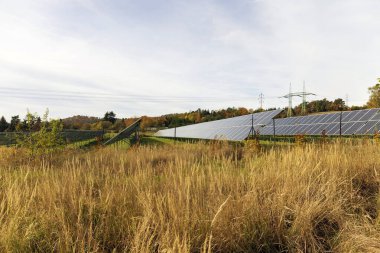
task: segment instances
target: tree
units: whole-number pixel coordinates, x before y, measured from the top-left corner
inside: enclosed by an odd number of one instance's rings
[[[332,104],[330,110],[335,111],[341,111],[345,109],[346,109],[346,105],[344,100],[340,98],[336,99],[335,99]]]
[[[89,130],[92,124],[100,121],[100,119],[99,118],[86,116],[85,116],[78,115],[63,119],[64,129],[76,129]]]
[[[40,129],[41,125],[41,118],[35,113],[33,114],[28,111],[27,112],[26,116],[24,119],[21,123],[16,126],[16,130],[19,131],[29,131],[27,132],[37,131]]]
[[[378,83],[372,87],[371,86],[368,90],[370,94],[369,102],[368,100],[367,105],[370,108],[376,108],[380,107],[380,78],[378,78]]]
[[[11,132],[16,131],[16,127],[20,124],[20,120],[19,115],[15,115],[17,116],[12,116],[9,127],[8,127],[7,131]]]
[[[91,125],[91,130],[108,130],[112,127],[112,123],[109,121],[100,121]]]
[[[4,132],[9,126],[9,124],[4,117],[3,115],[0,120],[0,132]]]
[[[124,121],[123,119],[120,119],[116,120],[116,121],[112,127],[113,130],[119,131],[123,130],[126,126],[125,127]]]
[[[87,123],[84,123],[81,127],[80,129],[83,130],[90,130],[91,128],[91,124]]]
[[[49,111],[47,109],[41,122],[39,130],[35,132],[35,123],[38,115],[28,112],[25,119],[26,127],[23,132],[18,133],[16,140],[19,147],[25,148],[31,156],[38,155],[43,155],[51,153],[59,150],[63,148],[63,140],[62,136],[63,124],[60,120],[54,120],[48,121],[48,115]]]
[[[108,112],[106,112],[103,119],[104,121],[108,121],[112,123],[113,125],[116,121],[116,114],[112,111]]]
[[[201,115],[201,109],[198,109],[195,114],[195,123],[200,123],[202,118]]]

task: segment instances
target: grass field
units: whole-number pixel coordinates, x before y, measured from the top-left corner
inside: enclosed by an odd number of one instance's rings
[[[142,145],[128,149],[115,145],[111,147],[82,150],[71,148],[50,157],[31,159],[23,155],[23,151],[10,148],[0,148],[0,252],[7,252],[240,252],[378,252],[380,248],[380,220],[378,216],[380,167],[379,145],[369,140],[357,141],[351,144],[337,142],[323,145],[281,146],[266,149],[262,151],[221,142],[189,144],[148,137]]]

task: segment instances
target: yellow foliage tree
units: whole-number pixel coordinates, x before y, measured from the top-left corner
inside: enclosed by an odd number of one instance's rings
[[[380,78],[378,78],[378,83],[372,87],[369,88],[370,97],[368,103],[367,101],[367,106],[370,108],[376,108],[380,107]]]

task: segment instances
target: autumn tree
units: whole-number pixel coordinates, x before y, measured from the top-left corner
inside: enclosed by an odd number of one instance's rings
[[[123,130],[126,126],[125,127],[124,120],[122,119],[117,119],[115,123],[113,124],[112,129],[113,130],[119,131]]]
[[[91,130],[97,130],[95,131],[102,130],[108,130],[112,127],[112,123],[110,121],[106,121],[102,120],[104,121],[100,121],[91,125]]]
[[[336,99],[335,99],[330,106],[330,111],[341,111],[345,109],[347,109],[347,107],[344,100],[340,98]]]
[[[370,94],[369,102],[368,100],[367,105],[370,108],[376,108],[380,107],[380,78],[378,78],[378,83],[372,87],[371,86],[368,90]]]

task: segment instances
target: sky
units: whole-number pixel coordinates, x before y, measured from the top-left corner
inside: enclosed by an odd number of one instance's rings
[[[238,107],[259,108],[259,94],[264,94],[264,108],[287,106],[287,99],[280,97],[288,93],[291,82],[293,92],[302,91],[305,80],[307,91],[317,94],[307,99],[323,99],[348,98],[348,105],[364,105],[368,99],[368,87],[373,86],[380,75],[380,1],[374,0],[174,0],[0,0],[0,116],[25,115],[27,110],[41,114],[48,108],[53,118],[81,115],[103,116],[106,111],[113,110],[119,118],[144,115],[158,115],[199,109],[219,109],[233,106]],[[301,98],[295,98],[293,104],[301,103]]]

